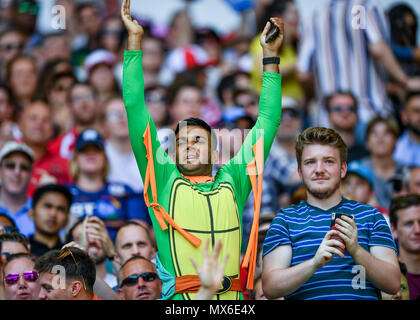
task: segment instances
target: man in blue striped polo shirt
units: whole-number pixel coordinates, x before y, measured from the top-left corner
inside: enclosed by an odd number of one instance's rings
[[[400,282],[400,273],[394,240],[388,225],[381,213],[373,207],[343,198],[340,189],[341,180],[345,177],[347,169],[347,147],[341,137],[334,130],[320,127],[311,127],[302,132],[296,143],[296,154],[298,165],[298,172],[307,190],[307,200],[295,205],[280,210],[269,229],[263,246],[263,288],[265,295],[269,298],[285,297],[285,299],[319,299],[323,300],[340,299],[373,300],[381,299],[380,290],[393,294],[399,290]],[[352,215],[354,220],[345,216],[336,220],[336,230],[330,230],[331,213],[342,213]]]

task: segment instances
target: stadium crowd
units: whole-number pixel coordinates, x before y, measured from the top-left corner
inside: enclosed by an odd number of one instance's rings
[[[310,21],[302,21],[297,4],[292,0],[269,0],[239,1],[225,0],[241,16],[242,26],[230,34],[220,34],[211,28],[196,28],[191,21],[191,1],[185,1],[185,7],[174,15],[167,28],[161,28],[152,21],[137,19],[145,32],[141,41],[145,103],[156,127],[161,146],[167,151],[171,149],[171,135],[180,121],[191,117],[204,119],[217,133],[218,160],[213,167],[214,173],[235,156],[250,130],[257,122],[263,77],[262,51],[260,45],[261,33],[270,17],[281,17],[284,23],[284,40],[280,51],[281,95],[281,122],[264,168],[254,283],[253,290],[246,290],[247,270],[242,267],[240,276],[243,298],[248,299],[266,299],[263,289],[263,244],[271,223],[281,209],[306,201],[307,193],[298,170],[296,155],[296,138],[308,127],[325,127],[335,129],[347,146],[347,173],[339,187],[344,198],[374,207],[384,218],[396,244],[401,274],[400,289],[392,294],[382,292],[381,299],[418,299],[420,295],[420,47],[417,43],[418,15],[407,0],[384,9],[376,0],[332,0],[324,7],[317,8]],[[157,242],[144,195],[144,186],[131,145],[127,115],[123,98],[123,66],[128,34],[120,15],[121,0],[55,0],[55,4],[65,8],[66,28],[45,34],[36,29],[37,18],[44,1],[28,0],[0,0],[0,299],[99,299],[154,300],[163,296],[165,278],[157,269]],[[196,298],[208,299],[216,297],[213,283],[204,281],[224,244],[218,243],[209,257],[206,244],[203,257],[183,257],[200,260],[192,263],[211,294],[202,288]],[[241,259],[245,254],[254,218],[254,197],[252,191],[243,209]],[[54,279],[53,266],[61,266],[70,282]],[[358,5],[364,8],[357,17],[352,9]],[[222,262],[215,271],[224,274]]]

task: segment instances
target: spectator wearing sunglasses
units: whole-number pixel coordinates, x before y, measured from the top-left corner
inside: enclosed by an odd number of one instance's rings
[[[40,257],[37,261],[34,268],[39,274],[40,289],[39,300],[98,300],[93,289],[96,279],[96,273],[95,262],[91,259],[87,253],[80,249],[75,247],[68,247],[61,250],[53,250],[49,251]],[[65,273],[65,278],[56,273],[53,268],[56,266],[64,268]]]
[[[30,254],[24,253],[18,253],[12,255],[8,258],[4,268],[3,287],[4,285],[4,296],[5,300],[37,300],[40,289],[38,272],[34,269],[35,263],[34,259]]]
[[[14,232],[10,233],[0,234],[0,278],[2,277],[3,267],[6,263],[8,257],[14,254],[19,253],[25,253],[30,254],[30,246],[29,242],[27,238],[21,234]],[[0,284],[2,283],[0,280]]]
[[[2,234],[14,232],[19,232],[12,218],[2,213],[0,213],[0,235]]]
[[[328,117],[331,128],[338,132],[348,147],[348,157],[347,161],[350,162],[354,160],[359,160],[364,157],[368,156],[368,152],[363,145],[362,145],[357,141],[356,128],[358,121],[358,102],[355,97],[351,92],[337,91],[325,99],[325,105],[328,113]]]
[[[31,208],[31,201],[27,196],[27,190],[31,178],[34,155],[31,149],[23,143],[19,143],[12,141],[8,141],[0,151],[0,177],[2,184],[0,191],[0,212],[12,218],[21,233],[28,237],[30,235],[34,233],[34,224],[27,213]]]
[[[119,274],[119,278],[120,280],[118,292],[122,300],[155,300],[160,298],[162,286],[162,282],[159,278],[154,264],[149,260],[140,256],[134,256],[127,260],[121,267]]]
[[[0,33],[0,81],[4,74],[4,69],[7,64],[14,58],[22,54],[25,46],[25,41],[24,37],[22,33],[15,29],[7,29]]]

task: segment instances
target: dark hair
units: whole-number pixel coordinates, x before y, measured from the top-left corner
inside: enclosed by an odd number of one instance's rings
[[[415,97],[419,97],[420,95],[420,90],[409,90],[408,92],[407,90],[406,97],[406,103],[408,103],[411,98]]]
[[[217,139],[216,135],[209,125],[204,121],[198,118],[188,118],[178,123],[176,128],[175,131],[175,136],[178,135],[179,131],[186,126],[195,126],[200,127],[204,129],[209,133],[211,140],[211,150],[215,150],[217,147]]]
[[[390,117],[386,118],[381,116],[376,116],[370,120],[366,128],[366,139],[368,139],[374,127],[379,123],[384,123],[387,127],[387,131],[391,132],[397,139],[399,136],[399,129],[398,124],[394,118]]]
[[[319,127],[309,127],[301,133],[298,137],[295,147],[298,166],[302,165],[301,164],[303,150],[306,145],[315,145],[313,144],[328,145],[338,149],[340,154],[340,159],[342,163],[347,162],[347,153],[348,151],[347,146],[339,134],[334,130],[329,128]]]
[[[8,233],[0,235],[0,253],[2,250],[2,243],[5,242],[16,242],[22,244],[29,253],[30,249],[30,244],[28,239],[22,234],[15,232],[11,232],[13,233]]]
[[[339,90],[325,97],[324,98],[324,103],[327,111],[329,112],[330,110],[330,104],[332,99],[338,95],[346,95],[351,97],[354,103],[354,105],[357,109],[358,105],[358,101],[356,97],[352,92],[348,91]]]
[[[59,193],[61,194],[67,199],[68,203],[68,207],[69,209],[72,203],[72,195],[68,188],[62,185],[56,184],[47,184],[37,188],[33,196],[32,205],[32,209],[36,209],[35,208],[37,204],[44,195],[44,194],[52,192]]]
[[[398,45],[415,47],[417,39],[417,29],[418,25],[417,18],[415,12],[411,7],[406,4],[401,3],[394,6],[388,11],[388,15],[390,23],[391,38],[392,42]],[[411,14],[414,18],[414,23],[410,30],[406,23],[405,18],[406,14]],[[410,35],[412,37],[407,37]]]
[[[66,279],[82,279],[86,286],[86,290],[88,294],[93,294],[93,287],[96,280],[96,267],[95,263],[86,252],[75,247],[69,247],[62,250],[51,250],[40,257],[35,264],[35,269],[40,273],[47,272],[51,272],[54,266],[61,265],[65,270]],[[60,259],[59,255],[68,249],[71,253]]]
[[[171,86],[167,88],[167,98],[166,102],[168,106],[172,106],[175,101],[177,96],[178,96],[179,92],[185,88],[192,88],[197,90],[201,92],[202,89],[197,83],[193,82],[180,82],[176,83],[174,82]]]
[[[410,195],[406,195],[393,198],[390,205],[390,211],[389,209],[390,218],[390,222],[392,226],[396,227],[398,223],[398,211],[404,209],[414,206],[420,206],[420,195],[416,194],[408,194]]]
[[[11,223],[14,228],[18,230],[18,229],[13,219],[8,215],[4,213],[0,213],[0,217],[2,217],[6,219]]]

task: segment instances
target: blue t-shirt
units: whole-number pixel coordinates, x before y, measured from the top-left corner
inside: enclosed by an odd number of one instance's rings
[[[142,194],[136,193],[128,186],[122,183],[106,183],[102,189],[96,192],[87,192],[82,190],[74,184],[68,186],[73,196],[73,202],[69,212],[79,219],[88,216],[96,216],[105,221],[117,221],[121,220],[126,221],[130,219],[139,219],[145,221],[151,225],[151,222],[145,202]],[[118,228],[107,227],[112,240],[114,240],[116,232]]]
[[[396,246],[389,227],[383,215],[376,209],[369,205],[363,204],[343,198],[338,205],[328,210],[324,210],[310,205],[305,201],[281,210],[274,219],[268,231],[263,247],[263,257],[279,246],[286,245],[292,245],[292,259],[290,267],[294,266],[313,258],[326,234],[330,230],[331,216],[333,212],[353,215],[358,231],[358,239],[359,245],[368,251],[370,246],[384,246],[396,250]],[[308,281],[293,293],[285,297],[285,299],[308,300],[377,300],[381,299],[380,291],[366,278],[364,288],[358,279],[361,275],[360,267],[353,269],[356,264],[352,257],[346,252],[344,258],[334,255],[333,259],[323,267],[317,270]]]
[[[28,213],[32,208],[32,200],[29,198],[27,198],[26,203],[20,208],[18,212],[14,213],[10,212],[7,207],[0,207],[0,213],[6,214],[8,216],[13,219],[20,233],[26,236],[27,238],[35,232],[35,228],[34,221],[30,218]]]

